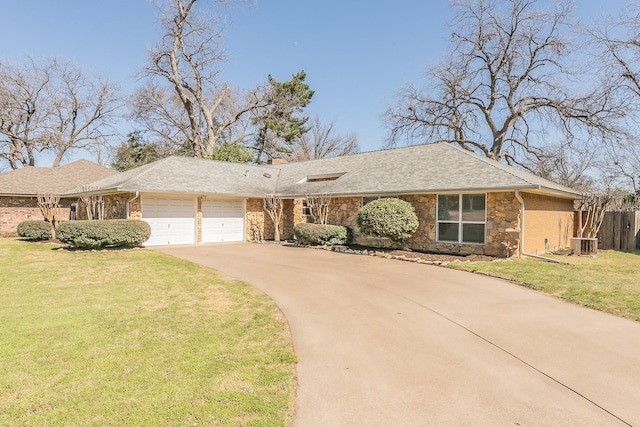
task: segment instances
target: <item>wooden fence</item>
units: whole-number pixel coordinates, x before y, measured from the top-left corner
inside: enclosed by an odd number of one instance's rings
[[[598,240],[598,248],[604,250],[610,249],[619,251],[630,252],[640,249],[640,211],[621,211],[617,212],[606,212],[600,231],[597,236]]]

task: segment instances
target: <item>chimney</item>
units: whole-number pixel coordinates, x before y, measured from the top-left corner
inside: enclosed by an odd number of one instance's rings
[[[267,164],[272,165],[277,165],[286,164],[288,163],[287,160],[279,158],[270,158],[272,159],[268,159]]]

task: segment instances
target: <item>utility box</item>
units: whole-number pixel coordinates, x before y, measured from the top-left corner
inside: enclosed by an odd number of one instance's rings
[[[585,255],[597,255],[598,245],[598,238],[571,238],[571,247],[573,254],[578,256]]]

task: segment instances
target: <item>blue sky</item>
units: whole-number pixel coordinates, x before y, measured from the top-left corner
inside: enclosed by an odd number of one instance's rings
[[[335,120],[340,133],[356,133],[363,152],[378,149],[384,145],[387,132],[380,117],[405,81],[419,81],[422,72],[447,52],[448,24],[452,12],[447,0],[356,1],[352,0],[255,0],[250,4],[233,7],[225,41],[228,58],[223,70],[224,79],[233,86],[250,88],[266,80],[269,73],[279,80],[286,80],[303,68],[307,73],[307,81],[316,92],[308,111],[310,115],[317,114],[325,121]],[[155,42],[158,32],[155,19],[155,9],[148,0],[0,0],[3,18],[0,56],[3,60],[20,61],[25,53],[37,56],[57,55],[72,59],[85,69],[107,75],[129,92],[137,86],[136,75],[145,61],[147,49]],[[600,15],[621,12],[628,0],[576,0],[576,11],[587,21]],[[125,122],[121,127],[124,133],[134,128]]]

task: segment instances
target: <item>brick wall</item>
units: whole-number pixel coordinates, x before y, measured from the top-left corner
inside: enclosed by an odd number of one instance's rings
[[[541,195],[522,193],[525,206],[524,252],[535,254],[544,253],[548,250],[553,250],[570,246],[570,239],[573,235],[574,225],[574,215],[573,201]]]
[[[0,237],[13,237],[17,236],[17,225],[21,222],[29,220],[42,220],[44,219],[38,206],[36,197],[18,197],[0,196]],[[70,204],[75,200],[71,199],[61,199],[60,204],[60,211],[61,219],[68,219],[70,214]]]

